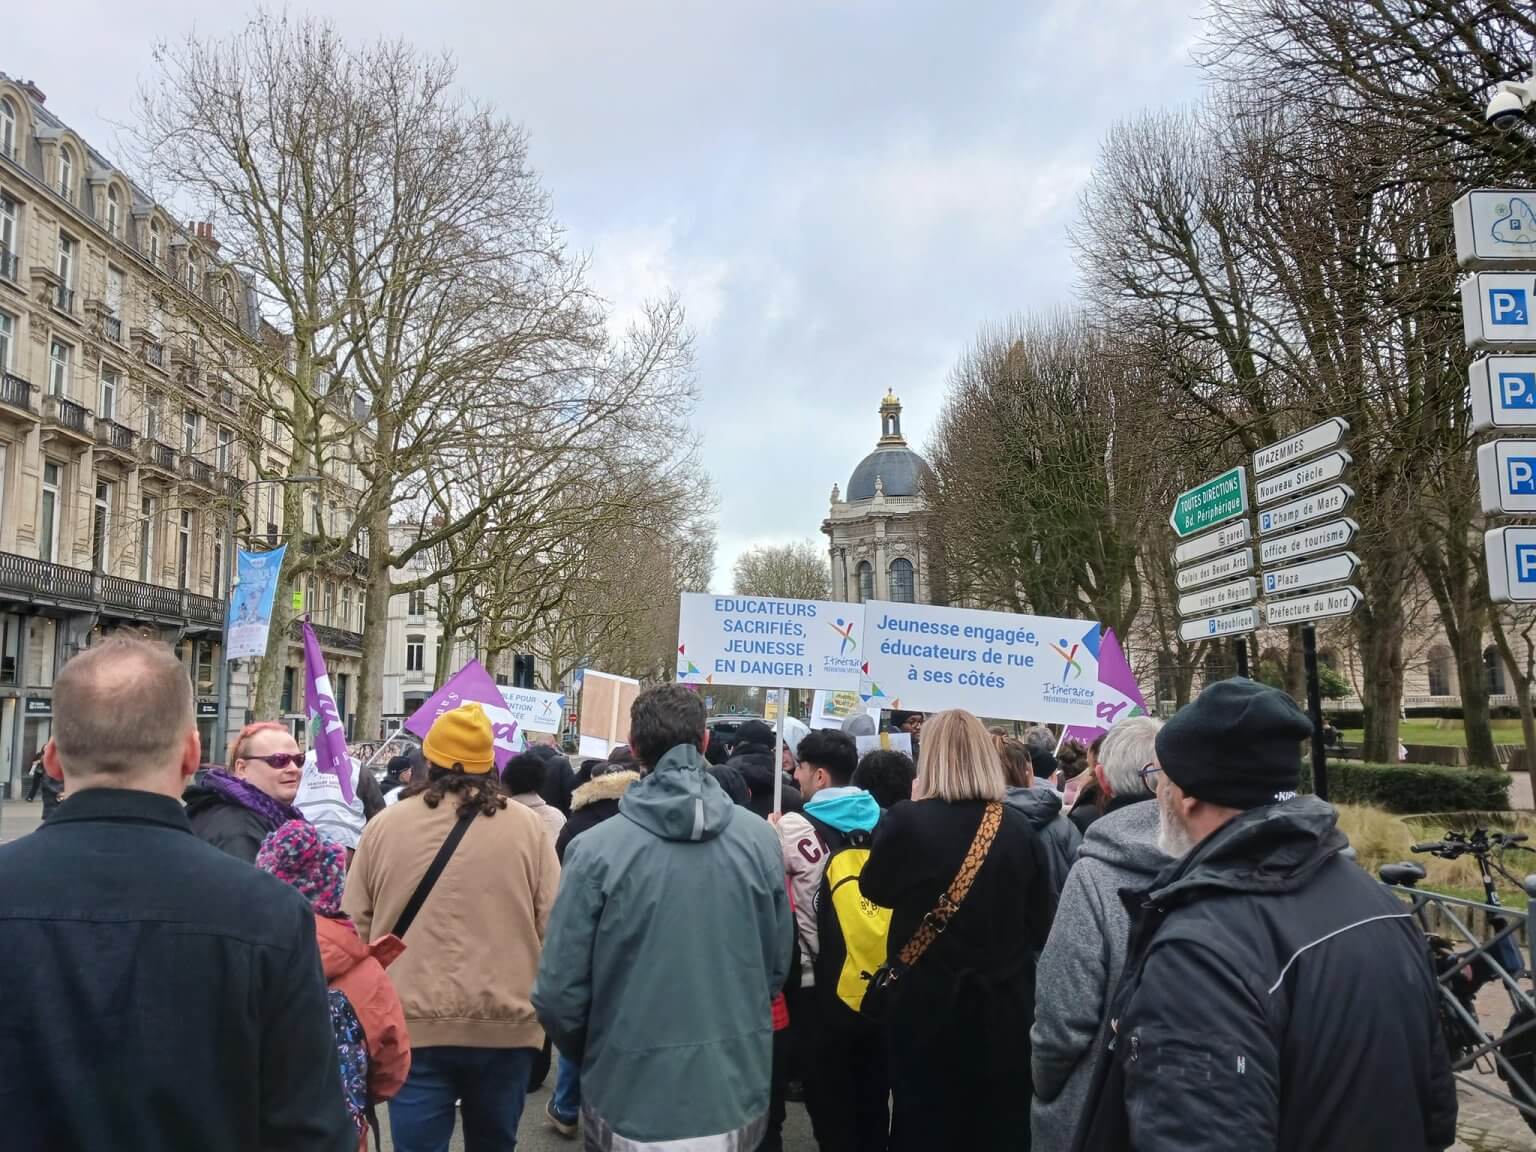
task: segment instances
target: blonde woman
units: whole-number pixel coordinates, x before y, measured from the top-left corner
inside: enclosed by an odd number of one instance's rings
[[[1045,851],[1025,814],[1005,804],[1006,780],[994,740],[975,715],[956,710],[929,717],[924,723],[921,756],[911,802],[894,805],[880,822],[860,886],[866,898],[893,909],[887,955],[896,979],[887,986],[888,1053],[893,1100],[890,1152],[955,1148],[1023,1150],[1029,1149],[1029,1095],[1019,1077],[1029,1067],[1035,960],[1049,933],[1052,905]],[[931,941],[910,966],[901,962],[914,940]],[[935,911],[963,886],[957,910]],[[936,936],[923,930],[925,924],[946,923]]]

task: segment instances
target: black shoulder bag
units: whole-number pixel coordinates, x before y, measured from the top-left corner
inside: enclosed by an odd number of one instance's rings
[[[460,816],[442,844],[393,927],[391,934],[402,940],[466,833],[477,812],[473,808],[469,813]]]

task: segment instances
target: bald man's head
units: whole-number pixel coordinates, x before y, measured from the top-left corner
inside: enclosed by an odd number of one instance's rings
[[[153,787],[158,784],[179,794],[181,778],[196,768],[200,753],[195,723],[191,682],[185,668],[166,644],[121,634],[109,636],[67,662],[55,681],[53,696],[54,723],[50,772],[57,766],[71,792],[81,787]]]

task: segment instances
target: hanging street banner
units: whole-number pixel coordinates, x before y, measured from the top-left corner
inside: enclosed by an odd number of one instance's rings
[[[1536,268],[1536,193],[1528,190],[1476,189],[1465,194],[1454,203],[1452,212],[1458,265],[1466,269],[1525,267]]]
[[[1266,623],[1272,626],[1294,624],[1351,614],[1363,598],[1356,587],[1349,585],[1312,594],[1284,599],[1267,601],[1264,607]]]
[[[1259,611],[1256,606],[1221,615],[1185,621],[1180,625],[1179,632],[1181,639],[1187,643],[1193,643],[1202,640],[1246,634],[1257,630],[1259,623]]]
[[[1244,548],[1192,567],[1179,570],[1176,575],[1177,587],[1182,591],[1218,581],[1250,573],[1253,569],[1253,552],[1251,548]]]
[[[927,605],[871,601],[864,606],[866,676],[861,694],[867,704],[918,711],[964,708],[983,718],[1030,719],[1043,723],[1089,724],[1094,720],[1099,671],[1100,629],[1097,623],[1076,619],[1062,619]]]
[[[1186,541],[1176,546],[1174,553],[1174,564],[1181,566],[1231,549],[1249,542],[1252,538],[1251,523],[1245,519],[1222,527],[1216,531]]]
[[[753,686],[859,691],[867,657],[864,634],[865,608],[855,604],[822,601],[685,593],[681,599],[678,646],[677,681],[684,684]]]
[[[1246,467],[1239,465],[1179,495],[1169,519],[1170,525],[1179,537],[1186,538],[1245,514],[1249,509]]]
[[[1265,595],[1298,591],[1319,586],[1341,583],[1350,579],[1359,566],[1359,557],[1351,552],[1344,552],[1318,560],[1287,567],[1268,570],[1263,575]]]
[[[1319,526],[1307,528],[1297,532],[1263,541],[1261,547],[1261,561],[1265,566],[1349,546],[1360,527],[1350,518],[1346,517]]]
[[[1256,482],[1256,502],[1261,508],[1277,500],[1296,495],[1317,485],[1340,479],[1353,460],[1347,451],[1339,450],[1324,454],[1297,467]]]
[[[497,685],[478,660],[472,659],[452,676],[404,722],[404,728],[423,740],[439,715],[470,702],[479,703],[492,726],[496,767],[499,772],[524,746],[517,723],[508,709]]]
[[[258,552],[238,551],[237,556],[236,580],[226,607],[228,644],[223,657],[227,660],[265,656],[274,601],[287,544],[268,551]]]
[[[1145,698],[1113,629],[1105,629],[1100,644],[1098,659],[1099,668],[1095,707],[1096,719],[1092,725],[1065,725],[1057,746],[1068,740],[1076,740],[1087,746],[1122,719],[1147,713]]]
[[[1288,529],[1320,519],[1342,513],[1355,496],[1354,490],[1347,485],[1339,484],[1304,496],[1296,500],[1259,514],[1261,536]]]
[[[506,708],[524,732],[533,731],[547,734],[559,732],[564,718],[566,699],[564,694],[500,685],[499,691]]]
[[[1287,465],[1339,445],[1350,428],[1347,421],[1339,417],[1331,417],[1325,421],[1256,451],[1253,456],[1254,476],[1262,476]]]
[[[1485,532],[1485,547],[1491,600],[1497,603],[1523,603],[1536,602],[1536,526],[1505,526]]]
[[[1536,356],[1489,355],[1473,361],[1469,368],[1469,380],[1474,432],[1510,427],[1524,428],[1536,427]]]
[[[1503,348],[1513,350],[1536,350],[1536,319],[1532,315],[1532,303],[1536,296],[1536,278],[1527,273],[1495,273],[1481,272],[1464,279],[1461,285],[1465,342],[1468,348]]]
[[[1519,514],[1536,512],[1536,440],[1499,439],[1482,445],[1477,450],[1476,457],[1482,511],[1486,513],[1504,513]]]
[[[1178,601],[1179,614],[1186,617],[1208,614],[1217,610],[1250,603],[1258,597],[1257,581],[1252,576],[1232,582],[1203,589],[1180,597]]]

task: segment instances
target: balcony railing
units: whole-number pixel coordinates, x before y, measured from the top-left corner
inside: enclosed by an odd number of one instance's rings
[[[193,392],[201,394],[205,392],[206,386],[204,373],[194,364],[187,364],[182,366],[178,374],[178,378],[183,387]]]
[[[322,564],[359,576],[366,575],[367,559],[355,551],[349,550],[343,553],[327,556],[321,559]],[[320,550],[320,542],[312,537],[302,539],[300,547],[304,554],[313,554]]]
[[[313,624],[314,631],[322,646],[341,650],[362,653],[362,634],[320,624]],[[302,640],[300,621],[292,619],[289,626],[290,639],[296,641]]]
[[[145,340],[143,351],[145,362],[156,368],[164,369],[164,345],[158,342]]]
[[[104,575],[100,577],[101,587],[101,600],[105,606],[144,615],[176,617],[181,615],[181,593],[178,589],[162,587],[120,577]]]
[[[227,385],[223,385],[218,388],[216,397],[218,405],[228,411],[233,412],[237,411],[234,389]]]
[[[135,435],[131,429],[108,418],[97,417],[95,426],[96,440],[99,446],[126,454],[133,453]]]
[[[190,456],[183,456],[181,463],[181,474],[184,479],[201,487],[212,489],[214,485],[214,471],[210,464]]]
[[[103,314],[101,322],[102,334],[105,339],[113,343],[121,345],[122,341],[122,318],[109,314]]]
[[[2,373],[0,377],[0,403],[16,408],[35,413],[32,400],[33,387],[26,379],[11,373]]]
[[[60,396],[46,396],[44,406],[44,420],[48,423],[78,434],[83,437],[92,436],[87,426],[92,414],[84,406]]]
[[[56,309],[61,312],[72,315],[74,313],[76,293],[74,289],[62,284],[56,288],[54,301]]]
[[[184,614],[188,619],[208,624],[222,626],[224,618],[223,603],[220,599],[191,593],[184,593]]]
[[[92,574],[86,570],[69,567],[11,553],[0,552],[0,590],[24,594],[30,598],[36,597],[94,603]]]
[[[18,282],[19,272],[19,255],[0,245],[0,278],[14,284]]]
[[[175,473],[177,469],[177,454],[175,449],[154,439],[146,439],[140,442],[140,458],[143,463],[169,473]]]

